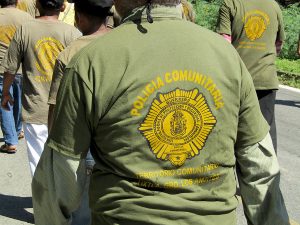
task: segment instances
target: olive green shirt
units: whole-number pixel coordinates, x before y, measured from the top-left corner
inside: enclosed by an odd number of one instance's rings
[[[55,105],[56,103],[56,98],[60,83],[64,73],[67,64],[71,61],[72,57],[84,47],[101,35],[86,35],[88,36],[83,36],[79,38],[74,41],[65,49],[58,56],[54,67],[52,80],[49,95],[48,104],[52,104]]]
[[[240,177],[244,184],[246,198],[250,189],[260,193],[248,200],[249,205],[247,215],[255,221],[254,215],[263,215],[264,211],[257,207],[250,208],[251,203],[262,206],[261,200],[274,186],[273,195],[265,199],[264,208],[269,207],[270,215],[278,217],[285,224],[285,214],[276,215],[277,209],[282,207],[278,185],[278,167],[274,150],[264,156],[257,143],[266,138],[269,128],[261,113],[251,77],[234,48],[219,35],[183,20],[180,8],[166,7],[155,7],[150,11],[154,21],[151,25],[144,17],[140,21],[140,15],[146,13],[140,9],[128,16],[123,24],[111,32],[99,38],[80,51],[67,66],[58,94],[53,126],[32,183],[36,225],[48,224],[56,225],[69,224],[71,212],[76,209],[84,182],[78,176],[82,168],[81,158],[90,148],[96,163],[91,177],[90,190],[90,203],[93,225],[105,224],[140,225],[156,224],[165,225],[174,223],[184,225],[197,224],[214,225],[218,224],[231,225],[236,224],[236,208],[238,204],[236,193],[235,167],[237,162],[244,169]],[[262,173],[254,166],[259,159],[272,166],[267,168],[263,167]],[[260,158],[250,158],[253,148]],[[247,173],[248,168],[256,171],[254,175]],[[269,180],[262,185],[259,179]],[[190,38],[186,41],[187,32]],[[261,184],[263,189],[257,188]]]
[[[0,74],[4,74],[4,70],[1,64],[9,45],[18,27],[32,19],[32,17],[27,13],[15,8],[0,8]]]
[[[275,63],[276,53],[276,48],[275,44],[276,40],[283,41],[285,37],[284,32],[283,19],[281,11],[278,4],[273,0],[225,0],[221,6],[219,16],[219,22],[217,28],[217,32],[219,33],[231,35],[232,39],[232,43],[237,50],[249,71],[252,76],[256,90],[273,89],[278,89],[278,81]]]
[[[23,88],[22,103],[23,107],[22,112],[22,120],[27,123],[42,124],[47,124],[48,108],[48,100],[54,65],[56,59],[59,53],[70,43],[81,35],[79,31],[74,27],[59,21],[50,21],[38,19],[33,19],[33,20],[21,26],[16,32],[7,52],[4,66],[5,71],[14,75],[22,62],[23,78]]]

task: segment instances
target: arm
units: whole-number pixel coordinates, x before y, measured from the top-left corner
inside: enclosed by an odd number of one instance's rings
[[[48,121],[48,132],[50,133],[52,126],[54,113],[54,109],[56,104],[56,100],[57,94],[65,69],[66,65],[60,60],[61,54],[60,54],[56,60],[56,62],[53,71],[53,75],[49,93],[48,104],[49,104]]]
[[[278,54],[279,54],[282,48],[283,43],[285,39],[285,37],[284,26],[282,13],[278,5],[278,30],[275,44],[276,48],[277,55]]]
[[[1,104],[4,109],[9,110],[10,107],[9,107],[8,103],[13,104],[13,100],[10,95],[9,92],[11,86],[14,80],[16,72],[17,72],[20,66],[23,55],[23,51],[20,42],[21,44],[21,28],[19,28],[14,35],[12,41],[11,41],[8,49],[2,62],[2,65],[5,72],[4,74],[3,91],[2,95]]]
[[[232,42],[232,40],[231,35],[223,34],[221,34],[225,39],[226,40],[230,43]]]
[[[231,41],[231,26],[232,26],[231,22],[232,15],[231,8],[231,2],[225,0],[222,4],[219,10],[218,20],[216,32],[224,36],[227,41],[229,41],[229,38],[227,37],[230,37],[230,43]]]
[[[91,135],[89,119],[90,117],[92,103],[90,101],[91,97],[91,93],[77,73],[70,69],[70,72],[65,74],[61,82],[61,88],[59,89],[55,111],[53,118],[53,125],[49,137],[33,178],[32,185],[32,193],[35,221],[37,225],[43,225],[47,224],[56,225],[67,225],[71,223],[72,219],[71,215],[79,206],[84,188],[86,176],[85,163],[84,159],[90,145]]]
[[[9,111],[10,109],[9,103],[11,105],[13,105],[13,100],[11,96],[9,91],[12,84],[15,78],[15,75],[7,72],[5,72],[4,75],[3,89],[2,94],[1,105],[4,109]]]
[[[51,131],[51,130],[53,123],[54,110],[55,106],[54,104],[50,104],[49,106],[48,119],[48,133],[52,132]]]
[[[245,214],[248,224],[258,225],[265,224],[274,224],[286,225],[290,224],[287,212],[279,186],[280,177],[279,166],[269,133],[263,140],[252,146],[241,149],[236,152],[237,164],[237,172]]]

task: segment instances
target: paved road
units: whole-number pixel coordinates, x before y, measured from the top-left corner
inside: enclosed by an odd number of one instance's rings
[[[280,89],[277,96],[276,115],[276,119],[278,131],[278,155],[282,173],[281,184],[282,190],[288,210],[292,225],[300,225],[300,92],[296,92],[284,89]],[[31,178],[27,161],[26,149],[24,139],[19,143],[18,153],[14,155],[0,154],[0,225],[22,225],[33,224],[32,204],[31,199],[30,182]],[[241,204],[238,210],[238,225],[247,225],[243,216]]]

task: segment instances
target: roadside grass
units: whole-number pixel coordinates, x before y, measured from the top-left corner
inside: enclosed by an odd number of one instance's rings
[[[279,57],[276,61],[276,65],[278,70],[278,78],[280,83],[286,85],[300,89],[300,59],[296,60],[280,59]]]

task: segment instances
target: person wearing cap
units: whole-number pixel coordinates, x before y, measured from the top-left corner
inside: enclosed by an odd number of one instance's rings
[[[276,153],[277,151],[277,137],[275,117],[275,101],[279,83],[277,76],[277,71],[275,63],[276,56],[280,51],[285,38],[283,20],[281,9],[276,1],[260,0],[255,0],[251,1],[245,0],[225,0],[220,7],[218,23],[217,28],[217,32],[225,37],[236,49],[251,74],[259,101],[261,110],[264,117],[270,126],[270,133]]]
[[[65,49],[59,54],[55,64],[48,102],[49,105],[48,128],[50,132],[53,118],[53,113],[56,102],[56,95],[64,72],[67,65],[73,56],[84,47],[99,37],[105,34],[112,29],[108,26],[108,20],[111,15],[110,11],[113,4],[113,0],[99,0],[95,1],[87,0],[75,0],[70,3],[74,3],[75,15],[75,20],[77,28],[82,32],[83,36],[74,41]],[[87,178],[85,190],[80,207],[72,215],[72,224],[84,225],[90,224],[90,211],[88,205],[88,198],[89,176]],[[89,152],[86,158],[87,175],[89,175],[95,162]],[[38,207],[33,211],[46,210]],[[40,193],[34,193],[37,195]]]
[[[60,52],[75,39],[81,35],[77,29],[71,26],[57,20],[60,11],[63,11],[63,0],[37,0],[37,6],[41,15],[40,17],[22,25],[16,32],[11,42],[4,60],[4,79],[2,99],[2,107],[9,110],[9,104],[13,103],[9,93],[9,89],[12,83],[21,63],[22,63],[23,74],[22,117],[24,131],[27,144],[29,162],[31,174],[33,175],[43,149],[43,147],[48,135],[47,123],[48,107],[47,103],[55,60]]]
[[[72,210],[78,205],[85,182],[79,174],[85,168],[83,159],[89,147],[96,163],[92,171],[89,194],[93,225],[120,224],[125,225],[176,224],[231,225],[236,224],[236,209],[239,203],[236,194],[235,166],[238,170],[238,178],[246,216],[250,224],[260,225],[264,224],[287,225],[289,220],[279,186],[279,168],[276,155],[268,132],[270,128],[261,113],[251,77],[235,49],[219,35],[182,19],[182,12],[179,6],[180,0],[114,0],[115,6],[122,19],[122,25],[94,41],[79,52],[67,66],[58,91],[52,128],[44,151],[32,182],[34,207],[47,210],[40,210],[35,216],[36,225],[48,224],[55,225],[69,224]],[[185,41],[188,33],[190,42]]]
[[[22,130],[21,113],[22,104],[21,106],[22,80],[22,71],[18,70],[15,78],[9,91],[14,100],[14,104],[10,106],[10,110],[3,110],[1,106],[0,110],[0,114],[1,128],[3,135],[4,140],[4,144],[0,148],[0,152],[11,153],[15,153],[17,150],[18,139],[25,137]],[[0,64],[0,93],[2,96],[3,82],[3,77],[4,69],[2,65],[3,59],[11,41],[18,27],[32,19],[30,15],[16,8],[18,1],[16,0],[0,0]]]

